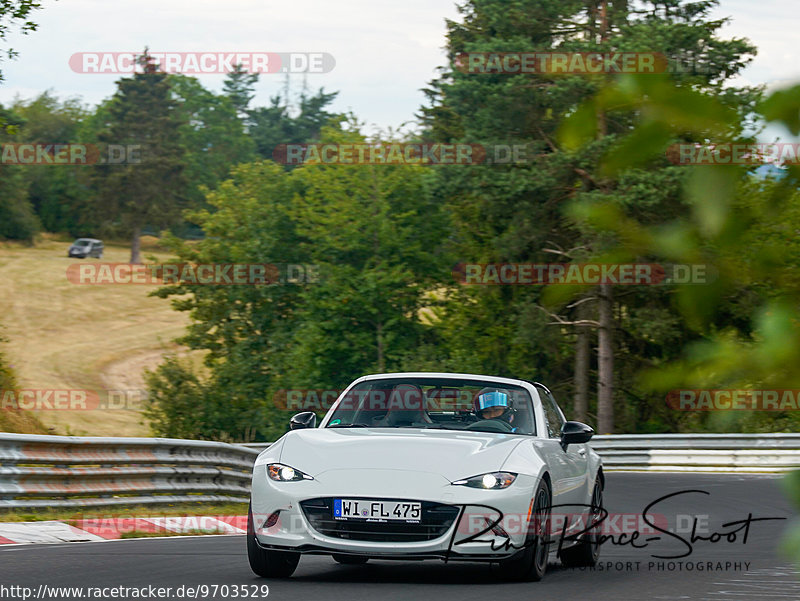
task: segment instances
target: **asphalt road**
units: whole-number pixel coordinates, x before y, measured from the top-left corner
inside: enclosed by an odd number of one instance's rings
[[[800,600],[800,570],[778,552],[779,540],[795,513],[781,493],[776,476],[619,473],[607,476],[605,503],[608,512],[638,515],[657,498],[689,489],[709,492],[681,494],[656,505],[650,512],[664,515],[683,538],[689,538],[692,518],[676,516],[698,516],[698,534],[728,533],[739,528],[734,542],[725,537],[717,543],[696,540],[691,555],[678,559],[657,559],[651,555],[681,555],[689,546],[665,533],[654,533],[662,538],[637,549],[608,542],[602,546],[600,570],[567,570],[555,562],[553,555],[545,579],[538,583],[499,583],[486,566],[465,563],[372,561],[365,566],[340,566],[326,556],[304,556],[291,580],[265,581],[254,576],[248,568],[243,536],[223,536],[133,540],[93,543],[0,547],[0,598],[23,598],[25,590],[8,587],[29,587],[33,599],[42,584],[63,587],[81,587],[84,597],[92,593],[86,587],[172,587],[170,599],[190,598],[180,586],[216,585],[221,588],[201,591],[196,598],[232,598],[237,597],[263,598],[263,584],[269,585],[269,599],[338,600],[485,600],[489,599],[594,600],[737,600]],[[746,543],[743,539],[745,524],[722,526],[727,523],[747,519],[750,513],[754,517],[786,517],[790,520],[751,522]],[[78,594],[50,594],[47,598],[78,598]],[[113,591],[107,590],[104,598],[111,598]],[[126,590],[127,598],[133,598],[133,591]]]

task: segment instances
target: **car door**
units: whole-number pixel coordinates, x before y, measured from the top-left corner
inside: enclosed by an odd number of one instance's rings
[[[588,452],[585,444],[570,444],[565,451],[560,444],[561,429],[566,420],[552,393],[544,386],[537,384],[536,388],[540,398],[545,419],[547,456],[548,462],[558,466],[558,481],[554,479],[553,504],[575,505],[579,506],[589,502],[589,469],[587,456]],[[556,508],[555,513],[576,511],[578,508],[565,507],[560,511]]]

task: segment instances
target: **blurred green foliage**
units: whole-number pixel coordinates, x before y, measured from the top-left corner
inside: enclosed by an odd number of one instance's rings
[[[716,277],[706,285],[677,285],[671,292],[671,303],[681,322],[698,337],[683,347],[680,357],[639,374],[645,388],[662,392],[682,388],[754,388],[793,389],[800,383],[796,370],[800,357],[797,309],[799,300],[797,232],[800,214],[797,165],[789,165],[780,178],[754,178],[754,165],[706,165],[683,167],[688,172],[681,188],[689,211],[650,223],[632,214],[614,198],[577,199],[567,208],[569,215],[611,239],[610,252],[623,261],[646,257],[670,263],[704,263],[712,266]],[[620,173],[630,168],[625,162],[626,149],[646,131],[666,131],[657,144],[638,146],[636,161],[657,160],[678,140],[737,142],[745,144],[750,140],[730,136],[742,130],[738,114],[722,110],[713,94],[694,90],[683,90],[665,80],[631,76],[620,79],[585,104],[590,110],[579,111],[564,123],[561,135],[572,144],[592,143],[595,126],[592,115],[627,106],[639,106],[640,117],[635,129],[606,150],[599,163],[600,171]],[[752,412],[710,413],[708,427],[723,431],[754,430],[796,430],[799,422],[796,413],[775,415]],[[791,115],[800,112],[800,94],[787,95],[781,90],[763,100],[764,119],[791,127]],[[564,302],[555,293],[549,301]]]

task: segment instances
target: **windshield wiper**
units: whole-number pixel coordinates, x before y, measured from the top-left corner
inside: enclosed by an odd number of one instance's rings
[[[359,423],[337,423],[339,424],[329,425],[325,427],[332,428],[338,428],[355,427],[359,427],[364,428],[368,427],[367,425]]]

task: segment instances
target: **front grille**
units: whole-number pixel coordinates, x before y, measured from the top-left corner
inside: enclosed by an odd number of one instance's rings
[[[333,498],[318,498],[302,501],[300,504],[307,519],[314,530],[326,536],[352,540],[384,542],[416,542],[432,540],[444,535],[451,526],[459,513],[459,509],[453,506],[422,501],[422,517],[419,523],[408,523],[400,521],[370,522],[363,520],[342,520],[333,518]]]

